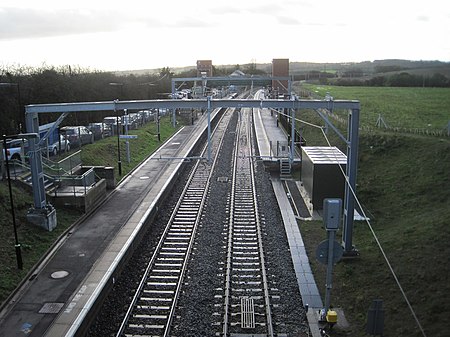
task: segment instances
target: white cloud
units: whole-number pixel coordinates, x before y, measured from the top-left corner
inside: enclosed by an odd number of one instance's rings
[[[224,2],[205,0],[180,1],[114,0],[79,0],[75,2],[51,0],[2,0],[0,7],[0,64],[16,63],[38,65],[44,61],[49,64],[76,64],[101,69],[125,69],[193,65],[197,59],[211,58],[215,64],[244,64],[255,58],[259,62],[270,62],[273,57],[285,57],[295,61],[360,61],[386,58],[435,59],[450,61],[450,53],[446,42],[450,33],[450,6],[448,1],[428,0],[427,5],[417,1],[407,2],[381,0],[370,2],[355,0],[278,0],[228,0]]]
[[[111,20],[111,16],[116,18],[117,14],[109,11],[83,10],[73,9],[55,10],[47,9],[43,10],[39,10],[32,8],[27,9],[23,8],[3,8],[0,12],[0,39],[8,39],[38,37],[44,37],[99,32],[114,31],[120,29],[120,21]]]

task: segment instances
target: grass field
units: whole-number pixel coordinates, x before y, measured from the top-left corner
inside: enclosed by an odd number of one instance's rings
[[[371,224],[416,314],[425,331],[427,336],[448,336],[446,313],[450,312],[450,285],[448,281],[450,274],[449,262],[450,250],[448,243],[450,239],[449,221],[450,213],[450,139],[399,133],[392,133],[374,129],[370,132],[360,131],[359,161],[357,185],[357,194],[370,219]],[[385,312],[385,327],[384,336],[422,336],[366,222],[355,222],[353,242],[361,254],[357,259],[339,262],[336,266],[333,278],[332,305],[343,308],[352,327],[346,331],[337,331],[331,336],[364,336],[368,308],[374,299],[383,299]],[[323,296],[325,291],[325,268],[315,260],[315,248],[326,236],[322,222],[299,222],[299,224],[319,288]],[[376,91],[371,88],[335,88],[343,97],[360,100],[363,114],[364,102],[369,99],[363,95],[366,89],[373,96]],[[328,145],[320,130],[303,125],[303,133],[309,145]],[[322,126],[322,120],[312,111],[301,111],[297,117]],[[343,143],[331,131],[328,136],[332,145],[336,145],[345,151]],[[398,103],[386,96],[373,99],[377,101],[385,100],[385,105],[390,109]],[[439,116],[438,104],[429,104],[430,116]],[[335,123],[345,135],[345,126]],[[333,86],[329,92],[338,99]],[[408,104],[416,106],[418,98]],[[412,120],[418,121],[420,116],[411,116]],[[404,112],[399,112],[399,121]]]
[[[26,213],[33,204],[32,194],[15,183],[13,187],[14,204],[19,241],[21,243],[24,266],[23,270],[17,270],[14,235],[10,207],[10,202],[7,181],[0,181],[0,287],[0,302],[1,304],[22,280],[30,269],[34,266],[50,247],[65,230],[82,215],[79,211],[68,209],[57,209],[57,226],[51,233],[27,222]],[[130,134],[136,134],[139,138],[130,140],[131,156],[132,160],[129,165],[126,160],[125,141],[121,139],[121,157],[123,165],[122,175],[126,174],[159,146],[157,139],[155,123],[149,123],[140,129],[130,131]],[[110,137],[82,147],[82,164],[88,166],[92,165],[117,166],[117,138]],[[161,121],[161,138],[162,142],[172,135],[176,130],[171,125],[169,117],[163,117]]]
[[[129,131],[129,135],[138,135],[137,139],[129,139],[130,155],[130,163],[127,162],[125,139],[120,139],[120,154],[122,165],[122,177],[135,167],[159,146],[157,135],[157,127],[155,123],[148,123],[145,127]],[[117,137],[110,137],[104,139],[100,142],[95,143],[84,147],[81,154],[82,162],[86,165],[97,166],[95,165],[112,166],[117,167],[118,157]],[[173,134],[174,130],[171,124],[169,116],[161,118],[160,130],[162,142]],[[116,169],[116,176],[118,174]]]
[[[446,313],[450,312],[450,272],[448,267],[450,252],[448,244],[450,237],[449,223],[450,211],[450,142],[414,136],[363,134],[361,138],[357,193],[376,233],[421,323],[429,336],[446,336]],[[385,317],[385,336],[421,336],[409,310],[366,223],[355,222],[353,243],[361,254],[357,259],[340,262],[335,269],[332,296],[333,305],[344,309],[352,327],[344,336],[361,336],[366,322],[366,314],[372,300],[380,298],[384,301]],[[321,222],[301,222],[300,226],[320,290],[325,293],[325,269],[315,261],[315,247],[327,237]]]
[[[389,127],[415,128],[446,129],[450,118],[450,88],[410,88],[388,87],[350,87],[315,85],[302,83],[302,87],[324,98],[327,92],[335,99],[346,99],[359,100],[361,104],[361,125],[365,125],[375,127],[379,114],[381,115]],[[338,112],[338,114],[345,114],[345,112]]]

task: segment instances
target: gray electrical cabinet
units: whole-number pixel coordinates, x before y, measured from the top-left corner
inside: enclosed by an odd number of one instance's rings
[[[345,183],[345,178],[339,166],[341,166],[344,173],[346,172],[347,156],[336,147],[329,147],[312,146],[308,147],[302,147],[302,160],[301,175],[304,188],[312,204],[314,210],[323,210],[323,200],[327,198],[333,198],[344,199]]]

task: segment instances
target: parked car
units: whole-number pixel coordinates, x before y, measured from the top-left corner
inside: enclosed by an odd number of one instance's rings
[[[129,130],[136,129],[137,129],[137,123],[136,114],[129,114],[127,115],[123,115],[121,118],[122,124],[124,127],[128,127]]]
[[[95,141],[106,137],[111,136],[112,131],[110,125],[108,125],[104,123],[91,123],[88,125],[88,129],[93,133]]]
[[[109,117],[104,117],[103,122],[106,126],[110,129],[111,135],[117,134],[117,120],[120,126],[121,122],[121,117],[107,116]]]
[[[156,112],[152,110],[142,110],[137,113],[141,116],[141,118],[143,123],[148,123],[146,122],[153,121],[154,119],[155,114],[156,116]]]
[[[28,142],[27,140],[17,139],[11,139],[6,141],[7,154],[8,160],[14,160],[21,161],[22,159],[22,155],[26,154],[28,151]],[[2,154],[3,159],[5,159],[4,152],[4,150],[2,150]],[[22,146],[24,146],[24,150],[22,152]]]
[[[62,135],[60,135],[60,139],[54,143],[48,146],[48,153],[55,156],[56,155],[62,151],[70,151],[70,141]]]
[[[83,126],[68,126],[60,128],[60,131],[63,135],[70,143],[71,147],[80,147],[86,144],[90,144],[94,142],[94,134],[90,130]]]
[[[121,121],[121,117],[107,116],[109,117],[104,117],[103,122],[105,124],[109,125],[113,125],[117,124],[117,119],[120,125]]]

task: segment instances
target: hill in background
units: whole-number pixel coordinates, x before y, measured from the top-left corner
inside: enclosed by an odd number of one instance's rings
[[[399,72],[406,72],[416,75],[430,76],[437,73],[450,77],[450,62],[432,61],[416,61],[397,59],[389,59],[385,60],[380,60],[357,62],[325,63],[304,62],[290,61],[290,71],[291,75],[304,75],[311,72],[324,72],[338,74],[349,72],[357,73],[361,75],[391,74]],[[247,63],[249,64],[231,65],[213,65],[218,69],[228,69],[230,73],[238,67],[242,69],[253,65],[255,68],[268,74],[271,74],[271,63],[259,63],[255,64]],[[159,73],[161,69],[142,69],[140,70],[132,70],[115,72],[118,75],[127,75],[131,74],[138,75]],[[191,66],[170,68],[176,76],[185,73],[196,70],[195,64]]]

